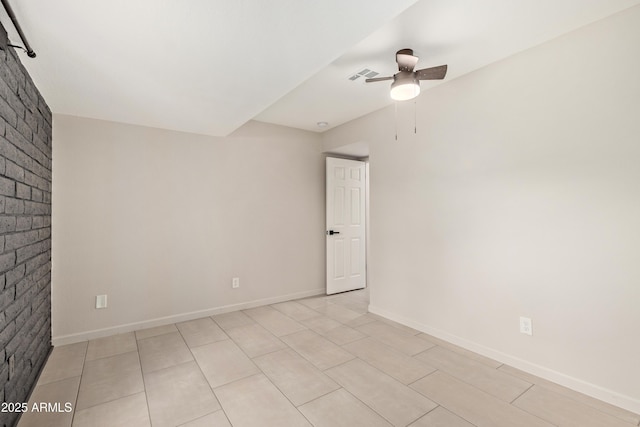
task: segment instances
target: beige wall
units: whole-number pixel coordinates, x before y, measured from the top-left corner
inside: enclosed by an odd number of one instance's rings
[[[640,413],[640,61],[640,6],[624,12],[422,93],[417,103],[418,134],[413,136],[413,103],[401,106],[398,113],[399,141],[394,141],[394,108],[384,109],[323,135],[325,149],[356,142],[370,143],[371,196],[371,253],[370,260],[371,310]],[[519,333],[519,316],[532,317],[534,334],[530,337]]]
[[[53,342],[59,344],[240,308],[323,292],[324,284],[324,167],[319,136],[312,133],[252,122],[225,139],[60,115],[54,116],[53,262]],[[101,310],[94,309],[97,294],[108,294],[109,308]],[[240,289],[231,289],[231,277],[240,277]]]

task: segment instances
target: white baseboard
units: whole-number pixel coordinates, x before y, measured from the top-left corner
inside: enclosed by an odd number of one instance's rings
[[[388,311],[369,305],[370,312],[425,333],[479,354],[555,383],[634,413],[640,414],[640,400],[619,393],[564,374],[496,350],[473,342],[412,320]]]
[[[234,304],[174,315],[142,321],[82,332],[66,335],[52,337],[52,346],[58,346],[65,345],[113,335],[181,322],[187,321],[209,316],[267,305],[291,300],[326,294],[326,289],[322,288],[316,290],[300,292]]]

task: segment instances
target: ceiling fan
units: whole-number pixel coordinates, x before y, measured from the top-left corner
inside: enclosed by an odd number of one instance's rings
[[[398,64],[399,72],[392,76],[384,77],[379,77],[366,79],[367,83],[392,80],[390,94],[392,99],[400,101],[412,99],[418,96],[420,92],[419,80],[437,80],[444,79],[447,71],[447,65],[443,65],[419,70],[414,70],[419,58],[413,55],[413,49],[400,49],[396,54],[396,61]]]

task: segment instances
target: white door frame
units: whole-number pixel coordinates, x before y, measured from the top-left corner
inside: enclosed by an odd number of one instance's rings
[[[361,160],[349,159],[334,157],[327,157],[326,162],[326,273],[326,293],[330,294],[365,288],[367,284],[368,206],[368,163]]]

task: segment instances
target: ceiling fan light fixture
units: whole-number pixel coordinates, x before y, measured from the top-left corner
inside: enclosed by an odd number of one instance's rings
[[[420,86],[419,82],[412,73],[399,72],[394,79],[394,81],[391,85],[390,95],[393,100],[400,101],[410,100],[416,97],[420,94]]]
[[[420,80],[441,80],[445,77],[448,67],[444,65],[416,70],[414,70],[419,58],[413,55],[413,49],[402,49],[396,52],[396,61],[398,65],[399,72],[392,76],[378,77],[370,77],[365,80],[366,83],[379,82],[384,81],[393,80],[390,89],[390,97],[396,101],[404,101],[416,98],[420,93]]]

